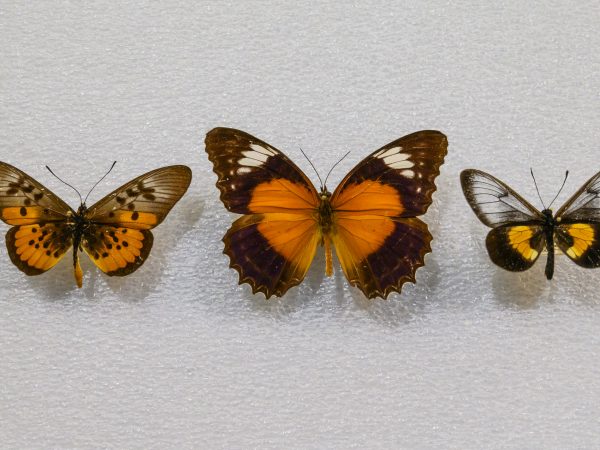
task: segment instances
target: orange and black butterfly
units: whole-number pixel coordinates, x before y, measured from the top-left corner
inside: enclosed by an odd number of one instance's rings
[[[54,267],[73,246],[74,273],[78,287],[82,287],[83,274],[79,262],[79,252],[83,250],[99,268],[109,276],[125,276],[137,270],[147,258],[153,243],[153,236],[150,230],[160,224],[174,205],[185,193],[191,181],[191,170],[185,166],[173,166],[157,169],[140,176],[127,183],[88,208],[83,200],[76,211],[38,182],[20,170],[0,161],[0,218],[6,223],[13,226],[6,235],[6,244],[11,261],[27,275],[39,275]]]
[[[273,295],[280,296],[303,280],[315,255],[318,244],[325,247],[326,275],[332,275],[332,247],[334,247],[346,278],[369,298],[386,297],[393,291],[399,292],[406,281],[414,282],[416,269],[424,265],[424,255],[431,251],[430,243],[432,239],[426,224],[416,217],[425,213],[431,203],[436,187],[434,183],[447,152],[447,138],[439,131],[420,131],[398,139],[375,151],[356,166],[331,194],[324,184],[318,192],[305,174],[279,150],[242,131],[226,128],[215,128],[207,134],[205,142],[209,160],[213,163],[222,200],[228,211],[244,215],[235,221],[224,237],[225,252],[230,258],[232,267],[240,273],[240,283],[249,282],[254,293],[261,292],[268,298]]]
[[[571,259],[580,266],[588,268],[600,267],[600,173],[596,174],[553,215],[550,206],[539,211],[504,183],[491,175],[478,170],[469,169],[461,172],[461,183],[466,199],[477,216],[484,224],[492,228],[487,237],[486,244],[490,258],[497,265],[509,271],[523,271],[532,267],[544,249],[548,251],[545,273],[548,280],[552,279],[554,271],[554,254],[556,245]]]

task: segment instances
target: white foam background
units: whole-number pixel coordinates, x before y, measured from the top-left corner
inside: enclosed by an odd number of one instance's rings
[[[542,194],[548,201],[560,186],[566,169],[572,170],[559,204],[599,169],[599,2],[323,2],[127,2],[7,2],[0,6],[0,160],[15,164],[75,206],[76,196],[44,170],[46,164],[85,192],[116,159],[120,163],[92,196],[92,202],[132,177],[162,165],[184,163],[194,170],[190,190],[155,233],[155,246],[148,261],[137,273],[122,279],[108,278],[84,260],[85,288],[76,290],[68,260],[41,277],[26,277],[10,263],[5,247],[0,250],[0,442],[3,447],[224,448],[372,448],[593,447],[599,442],[600,362],[599,272],[581,269],[564,257],[558,259],[554,281],[545,281],[542,263],[522,275],[504,272],[490,263],[483,244],[487,230],[474,216],[462,196],[457,175],[472,166],[494,173],[539,206],[528,168],[534,166]],[[233,219],[219,201],[213,172],[203,148],[204,133],[218,125],[243,129],[284,151],[315,179],[299,150],[300,146],[324,174],[345,151],[352,151],[330,178],[330,189],[365,155],[396,138],[420,129],[439,129],[449,136],[449,150],[432,207],[425,217],[436,240],[415,285],[405,285],[402,295],[372,302],[348,286],[338,266],[332,279],[324,277],[324,257],[318,255],[305,282],[282,298],[268,302],[241,286],[222,251],[221,238]]]

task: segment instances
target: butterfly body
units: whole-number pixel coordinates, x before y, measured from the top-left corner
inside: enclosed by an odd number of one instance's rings
[[[28,275],[40,275],[56,265],[72,246],[74,274],[78,287],[82,286],[83,274],[79,262],[79,252],[85,252],[98,267],[109,276],[123,276],[132,273],[142,265],[148,256],[153,244],[153,236],[150,230],[160,224],[170,210],[186,191],[191,181],[191,170],[185,166],[172,166],[160,168],[135,178],[88,208],[83,200],[76,211],[38,182],[20,170],[0,161],[0,219],[12,226],[6,236],[6,244],[11,261],[22,271]]]
[[[228,128],[216,128],[206,135],[206,150],[218,176],[217,186],[221,192],[221,198],[227,209],[242,216],[235,221],[223,239],[231,264],[240,274],[240,283],[249,282],[254,293],[261,292],[267,297],[283,295],[289,288],[300,283],[306,274],[318,247],[323,246],[325,250],[325,272],[330,277],[333,273],[333,248],[337,255],[347,279],[369,297],[386,297],[393,291],[399,292],[404,281],[414,281],[415,270],[424,264],[424,255],[430,251],[431,236],[425,223],[416,218],[428,209],[435,187],[434,180],[446,155],[447,141],[443,134],[436,131],[417,132],[394,141],[373,153],[356,166],[332,193],[324,186],[318,191],[299,168],[281,152],[268,144],[242,131]]]
[[[479,219],[492,229],[486,239],[486,246],[491,260],[497,265],[509,271],[523,271],[532,267],[544,249],[548,251],[544,275],[549,281],[554,277],[555,253],[557,247],[579,266],[587,268],[600,267],[600,172],[590,179],[555,213],[547,207],[539,211],[507,185],[491,175],[475,169],[466,169],[461,174],[461,184],[467,201]]]

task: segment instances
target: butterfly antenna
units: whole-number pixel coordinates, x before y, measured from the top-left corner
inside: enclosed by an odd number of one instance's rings
[[[555,197],[552,201],[548,207],[548,209],[550,209],[555,200],[556,200],[562,191],[566,183],[569,173],[569,172],[567,169],[563,183],[561,187]]]
[[[50,173],[61,182],[74,190],[78,195],[80,199],[80,201],[82,201],[82,197],[79,191],[74,187],[70,184],[66,182],[56,175],[50,168],[48,165],[45,166]]]
[[[83,204],[85,204],[88,198],[92,191],[96,188],[99,183],[105,179],[112,170],[116,164],[117,162],[118,161],[114,161],[110,168],[104,176],[97,182],[96,183],[88,193],[86,196],[84,202],[83,200]]]
[[[539,191],[538,187],[532,168],[530,168],[531,175],[533,179],[536,190],[539,198],[541,202],[544,209],[548,209],[545,206]]]
[[[350,154],[350,151],[348,151],[345,155],[336,162],[329,171],[325,179],[325,185],[326,183],[328,178],[336,166]]]
[[[323,189],[324,185],[320,176],[318,172],[315,167],[311,161],[302,149],[299,147],[301,152],[307,160],[315,172],[319,180],[321,185],[321,189]]]

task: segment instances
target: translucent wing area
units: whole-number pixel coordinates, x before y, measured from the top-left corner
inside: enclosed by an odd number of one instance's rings
[[[209,160],[213,163],[214,172],[218,175],[217,186],[221,193],[221,199],[227,209],[232,212],[242,214],[277,212],[305,212],[318,206],[318,195],[312,183],[294,163],[281,152],[263,141],[242,131],[228,128],[215,128],[206,134],[205,145]]]
[[[192,176],[191,171],[187,166],[177,165],[157,169],[142,175],[125,184],[108,195],[89,208],[86,215],[87,219],[98,224],[110,224],[116,227],[143,230],[152,229],[161,223],[172,208],[186,192],[190,184]]]
[[[34,179],[20,170],[4,162],[0,162],[0,218],[9,225],[28,225],[65,220],[69,214],[73,214],[73,210],[64,202],[54,194]]]
[[[245,282],[250,284],[254,293],[261,292],[268,298],[273,295],[281,296],[290,288],[300,283],[304,278],[314,257],[319,240],[318,225],[315,219],[309,215],[282,213],[267,213],[263,214],[246,215],[235,221],[223,239],[225,246],[224,253],[230,257],[230,266],[238,271],[240,278],[240,284]]]
[[[556,213],[556,217],[560,217],[562,221],[575,222],[582,222],[595,221],[600,222],[600,171],[584,184],[581,189],[574,194]]]
[[[539,225],[519,225],[513,226],[507,225],[505,226],[499,226],[491,230],[488,235],[486,241],[486,246],[491,260],[497,265],[509,271],[523,271],[529,269],[535,263],[545,246],[543,227]]]
[[[475,169],[466,169],[461,174],[461,183],[464,194],[469,204],[479,219],[486,225],[493,228],[504,225],[525,222],[543,220],[541,213],[507,185],[491,175]]]
[[[432,238],[425,223],[416,218],[394,218],[375,215],[340,214],[337,220],[337,230],[332,239],[345,276],[351,284],[357,287],[369,298],[381,297],[386,298],[392,292],[401,292],[402,285],[408,281],[415,282],[415,271],[424,264],[424,255],[431,251],[430,243]]]
[[[560,249],[571,259],[580,266],[588,268],[593,268],[600,267],[600,223],[593,223],[583,223],[561,224],[556,227],[555,232],[555,241]]]
[[[63,222],[15,226],[9,230],[6,236],[6,243],[9,255],[14,264],[27,275],[38,275],[44,273],[58,263],[72,246],[72,232]]]
[[[447,137],[439,131],[423,130],[400,138],[375,151],[358,164],[343,180],[332,195],[332,204],[335,210],[367,210],[369,204],[379,197],[381,203],[392,202],[396,207],[399,203],[401,208],[392,210],[388,215],[411,217],[424,214],[431,203],[433,193],[436,189],[435,178],[439,175],[441,166],[447,153]]]
[[[110,276],[124,276],[134,272],[145,262],[151,250],[153,242],[153,236],[151,231],[105,225],[93,225],[85,231],[82,241],[82,247],[97,267]]]

